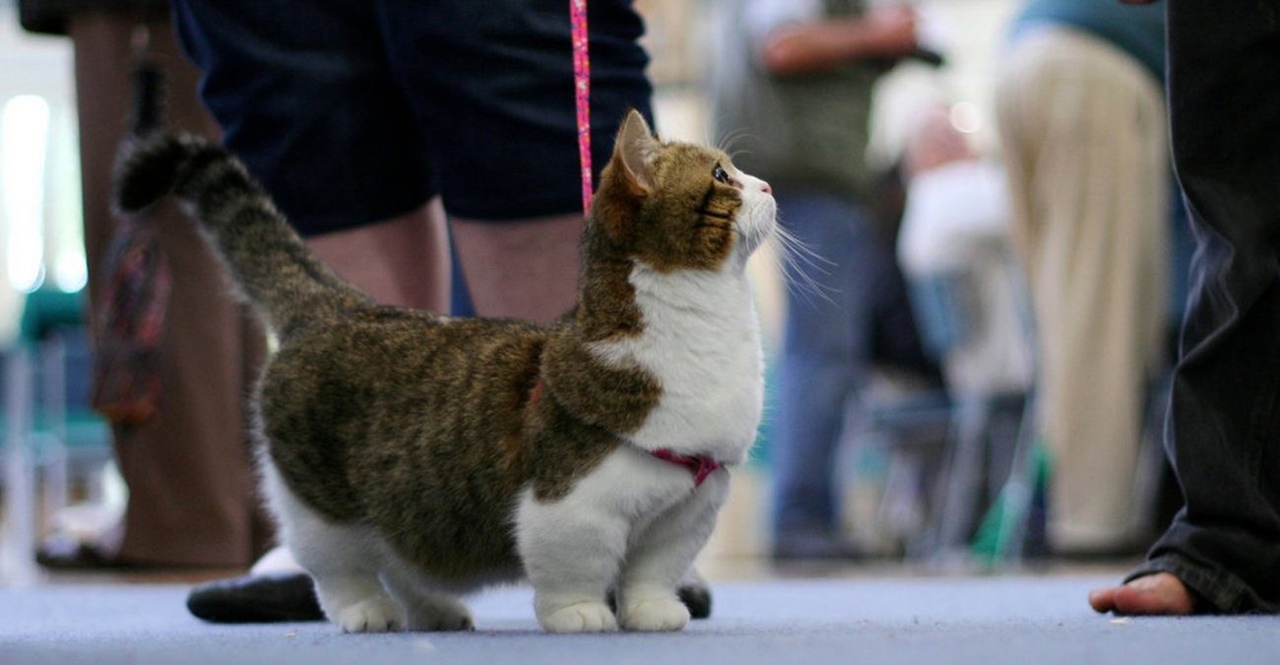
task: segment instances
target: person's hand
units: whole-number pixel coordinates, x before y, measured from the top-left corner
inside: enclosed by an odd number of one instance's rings
[[[786,75],[801,74],[832,69],[849,62],[862,61],[882,64],[886,69],[917,50],[919,44],[916,31],[916,11],[910,7],[898,6],[871,10],[856,19],[846,18],[787,24],[771,32],[761,51],[762,62],[767,70],[775,74]]]
[[[917,31],[917,14],[914,8],[907,6],[894,6],[871,9],[863,17],[863,25],[868,43],[867,52],[874,57],[890,60],[897,60],[910,54],[919,47],[919,37]]]
[[[976,157],[965,136],[953,126],[947,106],[940,105],[925,113],[907,139],[903,156],[904,175],[908,180],[918,175],[958,161],[972,160]]]

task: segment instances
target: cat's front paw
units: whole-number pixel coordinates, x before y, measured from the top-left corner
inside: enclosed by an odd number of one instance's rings
[[[362,600],[333,612],[330,619],[346,633],[381,632],[398,632],[405,628],[405,619],[401,610],[390,598],[378,597]]]
[[[450,613],[431,616],[427,617],[417,616],[409,624],[409,630],[427,632],[471,631],[475,630],[474,620],[469,613],[459,614]]]
[[[681,630],[688,624],[691,615],[687,607],[677,599],[656,598],[641,601],[627,607],[621,618],[622,627],[630,631],[652,632]]]
[[[578,602],[555,610],[539,611],[538,616],[539,623],[546,631],[557,633],[610,632],[619,629],[615,614],[602,601]]]

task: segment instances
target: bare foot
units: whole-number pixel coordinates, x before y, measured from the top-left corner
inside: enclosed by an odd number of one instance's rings
[[[1089,595],[1089,602],[1094,610],[1101,613],[1110,612],[1120,615],[1191,615],[1194,609],[1194,601],[1190,592],[1178,578],[1166,571],[1141,577],[1120,586],[1092,590]]]

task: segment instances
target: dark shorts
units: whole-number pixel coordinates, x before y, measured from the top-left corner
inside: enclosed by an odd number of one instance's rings
[[[224,130],[224,143],[247,164],[303,235],[317,235],[391,218],[416,208],[438,193],[452,216],[495,221],[572,213],[581,207],[569,0],[174,0],[175,23],[185,50],[204,72],[200,95]],[[589,5],[593,165],[598,173],[607,161],[619,122],[631,106],[651,117],[651,88],[644,71],[649,58],[637,42],[644,25],[627,0],[592,0]]]

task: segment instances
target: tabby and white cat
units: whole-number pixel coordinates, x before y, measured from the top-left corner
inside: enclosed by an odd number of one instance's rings
[[[192,138],[162,137],[140,144],[120,162],[118,204],[125,212],[140,210],[172,192],[186,202],[244,300],[251,304],[278,341],[254,399],[264,489],[287,545],[313,577],[325,615],[346,631],[471,630],[474,619],[456,594],[526,576],[534,588],[537,620],[547,631],[680,630],[690,618],[675,589],[706,541],[729,488],[727,466],[743,462],[755,437],[762,406],[762,355],[751,289],[744,271],[748,255],[775,230],[775,205],[767,183],[735,170],[728,156],[715,149],[657,139],[634,110],[624,121],[585,229],[579,306],[571,317],[551,327],[510,320],[458,319],[379,305],[318,262],[238,161],[218,147]],[[616,588],[616,617],[605,597]]]

